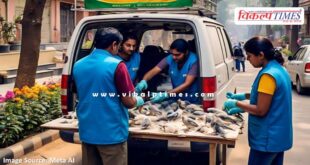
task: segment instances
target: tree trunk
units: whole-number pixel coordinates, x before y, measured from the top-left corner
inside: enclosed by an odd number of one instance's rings
[[[26,0],[26,2],[23,14],[22,27],[23,31],[22,32],[22,36],[21,51],[17,75],[15,86],[16,87],[20,88],[26,85],[30,87],[34,85],[35,82],[36,70],[38,63],[40,48],[41,36],[41,32],[42,18],[44,7],[46,0]]]
[[[298,25],[293,25],[292,27],[290,41],[290,48],[293,53],[297,51],[299,46],[298,46],[297,42],[298,38]],[[293,0],[293,7],[298,7],[299,3],[299,0]]]

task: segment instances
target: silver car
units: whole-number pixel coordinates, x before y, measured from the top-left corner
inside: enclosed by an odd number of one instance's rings
[[[290,75],[291,80],[293,85],[296,85],[296,89],[299,94],[302,94],[306,92],[306,88],[310,88],[310,45],[304,45],[300,47],[300,48],[294,55],[289,57],[288,60],[289,60],[286,66],[287,69]]]

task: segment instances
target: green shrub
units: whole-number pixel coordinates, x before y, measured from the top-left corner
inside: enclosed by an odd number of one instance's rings
[[[5,104],[2,111],[0,109],[0,147],[5,147],[12,144],[25,137],[36,132],[40,131],[40,125],[52,120],[61,116],[60,89],[59,84],[50,84],[46,85],[35,85],[34,87],[30,88],[26,86],[21,89],[14,88],[14,96],[9,97],[5,100]]]

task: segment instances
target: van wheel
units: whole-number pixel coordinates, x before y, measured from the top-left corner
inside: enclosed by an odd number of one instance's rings
[[[296,90],[298,94],[303,94],[305,90],[306,89],[301,86],[301,81],[300,83],[299,77],[297,77],[296,84]]]

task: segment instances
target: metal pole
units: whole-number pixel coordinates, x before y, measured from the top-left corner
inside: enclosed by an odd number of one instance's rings
[[[77,6],[77,0],[74,0],[74,26],[76,26],[77,20],[77,14],[76,16],[77,12],[76,14],[77,10],[76,12]]]

